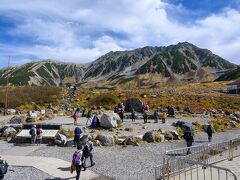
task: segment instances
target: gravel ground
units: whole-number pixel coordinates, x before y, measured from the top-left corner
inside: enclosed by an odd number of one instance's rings
[[[55,178],[35,168],[29,167],[23,167],[9,166],[8,171],[8,172],[5,176],[4,180],[52,180]]]
[[[112,147],[95,147],[94,152],[94,160],[97,164],[95,166],[90,168],[92,170],[100,174],[119,180],[125,180],[129,179],[133,180],[146,179],[154,179],[154,167],[162,164],[163,154],[166,149],[171,149],[176,148],[185,147],[185,141],[173,141],[175,142],[155,143],[145,143],[138,147],[130,146],[124,147],[120,146]],[[30,156],[37,156],[54,157],[68,161],[71,161],[72,155],[75,149],[73,148],[66,148],[54,146],[49,146],[45,147],[42,147],[36,151],[30,154]],[[223,141],[237,137],[240,135],[240,130],[235,130],[222,133],[214,134],[213,138],[213,142]],[[196,135],[195,144],[203,143],[207,142],[207,135],[204,133],[200,133]]]
[[[6,142],[7,141],[4,141],[0,140],[0,153],[7,150],[11,149],[14,145]]]

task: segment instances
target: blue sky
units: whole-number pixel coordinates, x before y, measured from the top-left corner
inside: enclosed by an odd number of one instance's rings
[[[208,48],[214,53],[236,64],[240,64],[240,0],[140,0],[136,1],[130,0],[56,0],[1,0],[0,9],[0,67],[6,66],[8,57],[11,56],[11,64],[19,64],[44,59],[51,59],[69,62],[82,63],[91,62],[109,51],[126,50],[147,46],[164,46],[180,42],[187,41],[192,43],[202,48]]]

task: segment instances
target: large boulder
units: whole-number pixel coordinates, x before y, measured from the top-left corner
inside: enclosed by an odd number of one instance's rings
[[[149,143],[154,142],[161,142],[161,134],[157,131],[149,131],[145,133],[143,137],[143,140]]]
[[[125,101],[123,103],[125,107],[125,111],[127,112],[131,112],[132,108],[136,111],[138,112],[142,112],[142,103],[139,99],[133,98],[132,99],[128,99]]]
[[[58,133],[57,133],[54,139],[54,143],[57,145],[65,145],[67,142],[67,137],[65,135]]]
[[[10,120],[10,124],[21,124],[25,122],[25,117],[23,116],[13,116]]]
[[[116,113],[110,112],[108,113],[104,113],[101,117],[100,122],[100,126],[108,129],[115,128],[121,123],[121,120],[118,114]]]
[[[100,134],[102,135],[98,135],[97,140],[99,140],[103,146],[111,146],[115,145],[115,141],[113,136],[109,135],[104,135]]]
[[[7,127],[3,132],[2,136],[5,137],[14,137],[17,133],[17,131],[12,127]]]

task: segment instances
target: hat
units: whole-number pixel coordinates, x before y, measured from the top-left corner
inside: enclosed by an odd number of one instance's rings
[[[36,125],[33,125],[33,127],[36,127]]]

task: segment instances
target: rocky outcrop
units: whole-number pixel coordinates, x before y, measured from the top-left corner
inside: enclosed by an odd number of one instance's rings
[[[119,124],[121,123],[121,120],[118,114],[111,112],[107,113],[105,113],[101,116],[100,121],[101,128],[102,127],[107,128],[107,129],[116,128],[118,125]]]

